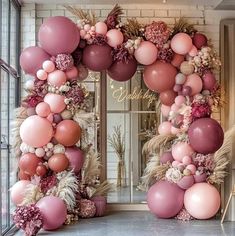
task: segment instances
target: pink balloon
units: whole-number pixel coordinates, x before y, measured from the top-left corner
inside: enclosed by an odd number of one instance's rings
[[[181,130],[180,129],[173,126],[171,128],[171,133],[177,135],[179,133],[180,133]]]
[[[41,147],[47,144],[51,139],[53,135],[53,128],[51,124],[48,120],[37,115],[34,115],[29,117],[24,120],[20,127],[20,136],[23,142],[33,147]]]
[[[121,31],[116,29],[112,29],[108,31],[106,35],[107,39],[107,41],[108,45],[114,48],[118,47],[117,46],[121,45],[124,39],[124,37]]]
[[[181,55],[187,55],[185,54],[189,53],[193,46],[191,37],[188,34],[184,33],[178,33],[172,38],[171,43],[171,47],[174,52]]]
[[[194,95],[200,93],[202,89],[203,83],[202,85],[202,80],[198,75],[194,73],[195,74],[192,74],[188,76],[187,75],[187,79],[185,83],[184,82],[184,86],[188,86],[191,87],[192,90],[191,95]]]
[[[78,80],[82,81],[83,80],[87,78],[89,73],[87,68],[84,66],[80,64],[78,67]]]
[[[208,90],[210,91],[214,89],[216,84],[216,80],[215,75],[211,72],[206,72],[203,76],[202,78],[203,82],[203,88],[204,90]]]
[[[142,41],[139,46],[135,51],[134,55],[137,61],[142,64],[145,65],[149,65],[153,63],[157,60],[158,51],[156,46],[152,43],[148,41]]]
[[[180,107],[175,104],[172,104],[171,109],[171,111],[176,112],[178,111]]]
[[[69,80],[72,79],[76,79],[78,76],[78,69],[77,68],[73,66],[71,69],[65,72],[66,76]]]
[[[62,16],[54,16],[56,17],[51,17],[44,22],[41,26],[39,30],[38,36],[40,44],[45,51],[54,56],[58,54],[70,54],[76,49],[78,45],[80,40],[80,36],[79,31],[76,25],[76,24],[66,17]]]
[[[84,162],[84,155],[83,150],[82,152],[79,148],[75,147],[68,147],[70,148],[66,148],[66,150],[65,154],[68,159],[69,159],[70,167],[72,170],[73,168],[74,173],[79,173],[79,172],[83,166]]]
[[[176,97],[175,100],[175,104],[178,106],[180,106],[186,102],[186,100],[184,96],[180,95]]]
[[[197,183],[192,186],[192,187],[187,190],[186,190],[184,198],[184,205],[186,209],[194,218],[199,219],[208,219],[212,217],[216,214],[220,207],[220,195],[217,189],[213,186],[207,183]]]
[[[178,161],[173,161],[172,163],[172,167],[179,167],[177,166],[181,163]]]
[[[37,115],[41,116],[42,117],[47,117],[51,112],[50,107],[47,103],[43,102],[39,103],[36,107],[36,111]]]
[[[63,71],[59,70],[56,70],[48,74],[48,82],[49,84],[59,88],[61,86],[66,83],[67,80],[66,75]]]
[[[65,98],[62,96],[57,94],[49,93],[44,97],[44,102],[48,103],[50,107],[51,111],[51,112],[55,113],[59,113],[63,111],[65,109],[66,105],[64,101]]]
[[[29,180],[21,180],[17,182],[12,186],[10,190],[10,194],[12,202],[16,205],[20,205],[23,202],[28,185],[31,183]]]
[[[171,123],[167,121],[163,122],[159,125],[158,130],[159,134],[162,135],[166,135],[171,134]]]
[[[179,68],[181,64],[184,60],[184,56],[182,55],[180,55],[175,53],[171,62],[172,65],[178,68]]]
[[[172,154],[174,159],[180,162],[182,162],[183,157],[187,156],[191,156],[194,152],[194,151],[188,143],[184,142],[180,142],[178,143],[173,145],[172,148]]]
[[[171,109],[171,107],[169,106],[167,106],[163,104],[161,106],[161,111],[163,116],[167,117],[168,116]]]
[[[67,209],[65,204],[64,201],[57,197],[53,196],[47,196],[42,198],[37,202],[36,206],[40,209],[43,217],[43,229],[46,230],[53,230],[57,229],[61,226],[62,226],[66,219],[67,213]]]
[[[182,163],[185,165],[190,165],[192,162],[192,158],[189,156],[184,156],[182,159]]]
[[[198,51],[196,47],[195,48],[194,44],[189,53],[189,55],[193,57],[197,55]]]
[[[49,60],[50,59],[50,55],[46,53],[43,49],[39,47],[33,46],[34,47],[29,47],[23,50],[23,51],[20,56],[20,65],[26,74],[35,75],[36,75],[37,71],[42,68],[42,64],[45,60]]]
[[[170,162],[170,163],[174,161],[173,157],[170,151],[166,152],[164,152],[160,157],[160,161],[163,165],[164,164],[168,162]]]
[[[38,79],[41,80],[46,80],[48,75],[47,76],[47,72],[41,69],[39,70],[38,70],[36,74]]]
[[[47,60],[43,62],[42,68],[48,73],[50,73],[54,71],[55,69],[55,65],[51,60]]]
[[[195,173],[194,178],[195,182],[198,183],[205,182],[207,178],[207,177],[206,173],[201,173],[203,174],[197,175]]]
[[[52,113],[47,116],[47,120],[51,123],[53,123],[53,113]]]
[[[194,183],[194,178],[191,174],[190,176],[185,176],[178,181],[177,184],[179,187],[185,190],[191,187]]]
[[[108,29],[106,24],[103,22],[97,22],[95,26],[95,30],[97,34],[107,35],[106,34]]]
[[[196,170],[196,166],[192,164],[190,164],[186,166],[186,169],[190,170],[193,175],[195,174]]]

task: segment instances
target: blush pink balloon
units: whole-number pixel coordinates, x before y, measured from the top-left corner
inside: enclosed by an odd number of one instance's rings
[[[47,120],[51,123],[53,123],[53,113],[51,113],[47,116]]]
[[[66,83],[67,80],[66,75],[63,71],[59,70],[56,70],[48,74],[48,82],[49,84],[54,86],[59,87]]]
[[[177,166],[181,163],[178,161],[173,161],[172,163],[172,167],[179,167]]]
[[[42,198],[37,202],[36,206],[39,208],[43,218],[43,229],[46,230],[53,230],[57,229],[62,226],[66,219],[67,213],[67,209],[65,204],[63,200],[58,197],[52,196],[47,196]]]
[[[42,68],[48,73],[50,73],[54,71],[55,69],[55,65],[51,60],[47,60],[43,62]]]
[[[191,156],[192,155],[194,151],[193,150],[189,144],[185,142],[180,142],[178,143],[173,145],[172,148],[172,154],[174,159],[180,162],[182,162],[183,157],[187,156]]]
[[[186,166],[186,169],[190,170],[193,175],[195,174],[196,170],[196,166],[192,164],[190,164]]]
[[[116,29],[112,29],[108,31],[106,35],[107,39],[107,41],[108,45],[114,48],[115,48],[123,43],[124,37],[121,31]]]
[[[78,76],[78,69],[77,68],[73,66],[71,69],[65,72],[66,76],[69,80],[74,79],[76,79]]]
[[[171,133],[177,135],[179,133],[180,133],[181,130],[180,129],[173,126],[171,128]]]
[[[194,178],[191,174],[190,176],[185,176],[178,181],[177,184],[179,187],[185,190],[191,187],[194,183]]]
[[[194,44],[189,53],[189,56],[193,57],[197,55],[198,51],[196,47],[195,48]]]
[[[189,213],[191,215],[195,218],[198,219],[208,219],[212,217],[216,214],[220,207],[220,195],[217,189],[213,186],[207,183],[196,183],[190,188],[186,190],[184,197],[184,205],[186,209]]]
[[[192,162],[192,158],[189,156],[184,156],[182,159],[182,163],[185,165],[190,165]]]
[[[106,34],[108,29],[106,24],[103,22],[97,22],[95,25],[95,30],[97,34],[107,35]]]
[[[16,205],[20,205],[23,202],[27,188],[31,182],[28,180],[21,180],[17,182],[11,187],[10,192],[10,194],[12,202]]]
[[[37,115],[34,115],[29,117],[24,120],[20,127],[20,136],[23,142],[33,147],[41,147],[47,144],[51,139],[53,135],[53,128],[51,124],[48,120]]]
[[[170,122],[166,121],[164,122],[163,122],[159,125],[158,130],[159,134],[162,135],[166,135],[171,134],[171,126],[172,126]]]
[[[39,115],[41,117],[47,117],[51,112],[50,107],[47,103],[43,102],[39,103],[36,107],[36,111],[37,115]]]
[[[188,76],[187,75],[186,83],[185,81],[184,86],[188,86],[191,87],[192,91],[191,94],[192,96],[201,92],[203,86],[202,81],[202,80],[198,75],[194,73],[195,74],[192,74]]]
[[[149,65],[153,63],[157,60],[158,51],[155,45],[152,43],[148,41],[142,41],[139,46],[135,51],[134,55],[137,61],[142,64],[145,65]]]
[[[171,43],[171,47],[174,52],[181,55],[187,55],[185,54],[189,53],[193,46],[191,37],[188,34],[184,33],[178,33],[172,38]]]
[[[171,109],[171,107],[169,106],[167,106],[163,104],[161,106],[161,111],[163,116],[167,117],[168,116]]]
[[[176,97],[175,100],[175,104],[178,106],[180,106],[186,102],[186,100],[184,96],[180,95]]]
[[[48,103],[50,107],[51,111],[51,112],[55,113],[59,113],[63,111],[65,109],[66,105],[64,101],[65,98],[62,96],[57,94],[49,93],[44,97],[44,102]]]
[[[73,169],[74,173],[79,173],[79,172],[83,166],[84,162],[84,154],[82,150],[76,147],[68,147],[70,148],[66,148],[65,154],[68,159],[70,164],[70,168]]]
[[[171,111],[176,112],[178,111],[180,107],[175,104],[172,104],[171,109]]]
[[[184,56],[179,54],[177,54],[175,53],[171,62],[172,65],[178,68],[179,68],[181,64],[184,60]]]
[[[37,71],[36,75],[39,80],[46,80],[48,76],[46,71],[45,71],[42,69],[41,69]]]

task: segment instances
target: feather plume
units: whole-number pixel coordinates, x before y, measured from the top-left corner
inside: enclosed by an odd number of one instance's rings
[[[44,194],[42,193],[39,185],[31,183],[31,184],[28,185],[26,191],[25,190],[25,195],[23,200],[21,204],[22,205],[28,205],[37,203],[40,199],[44,197]]]
[[[95,185],[95,189],[91,196],[91,198],[97,196],[107,196],[108,192],[113,191],[114,189],[114,185],[111,183],[110,183],[106,180],[100,184],[96,186]]]

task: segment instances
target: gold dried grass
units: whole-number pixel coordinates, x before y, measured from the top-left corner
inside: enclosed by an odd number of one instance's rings
[[[143,27],[143,25],[142,25],[134,18],[130,19],[127,19],[127,21],[123,28],[123,32],[126,37],[130,39],[135,39],[139,37],[142,37],[143,32],[141,30]]]
[[[107,196],[108,192],[113,191],[114,189],[114,188],[113,184],[109,183],[106,179],[105,181],[100,184],[101,185],[96,186],[96,188],[91,197],[92,199],[92,197],[101,196]]]

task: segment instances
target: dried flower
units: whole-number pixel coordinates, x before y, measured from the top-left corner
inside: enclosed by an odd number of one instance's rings
[[[78,212],[79,217],[84,218],[91,218],[95,216],[96,210],[95,203],[90,200],[85,199],[81,199],[79,202],[80,207],[79,214]]]
[[[75,67],[76,66],[77,66],[81,63],[82,59],[82,57],[83,53],[81,48],[79,47],[77,47],[77,48],[72,54],[73,59]]]
[[[113,60],[116,61],[121,61],[127,63],[128,63],[129,60],[133,58],[133,57],[129,52],[127,48],[126,48],[124,44],[121,45],[116,48],[113,48],[112,52]]]
[[[192,113],[191,113],[193,121],[194,120],[200,118],[210,117],[211,113],[211,108],[209,104],[207,103],[192,103]]]
[[[69,54],[58,54],[55,58],[55,60],[56,68],[63,71],[66,71],[72,68],[74,64],[74,62],[73,57]]]
[[[96,34],[95,36],[91,38],[88,42],[89,44],[93,44],[102,46],[107,44],[107,37],[104,35],[100,34]]]
[[[166,173],[166,179],[171,182],[176,183],[180,180],[183,176],[181,172],[178,168],[172,168],[174,167],[170,168],[169,168]]]
[[[82,104],[84,102],[85,94],[82,88],[77,84],[76,84],[72,86],[71,86],[68,92],[65,93],[66,98],[70,99],[70,100],[74,106],[78,106]]]
[[[173,57],[174,54],[172,49],[170,48],[163,48],[165,47],[161,48],[158,52],[158,59],[164,62],[170,63],[172,61]]]
[[[185,221],[193,220],[194,219],[184,207],[183,207],[180,212],[179,212],[175,218],[175,219]]]
[[[199,168],[197,168],[200,173],[206,173],[208,174],[213,171],[214,167],[215,167],[214,158],[213,154],[209,154],[205,155],[199,153],[194,156],[193,157],[194,164]]]
[[[28,95],[22,102],[22,106],[23,106],[27,108],[32,107],[36,107],[39,103],[43,101],[43,97],[42,97],[35,94],[31,94],[33,95]]]
[[[47,191],[55,186],[56,186],[57,182],[57,179],[55,175],[50,175],[52,176],[48,176],[41,179],[40,184],[41,191],[45,194]]]

